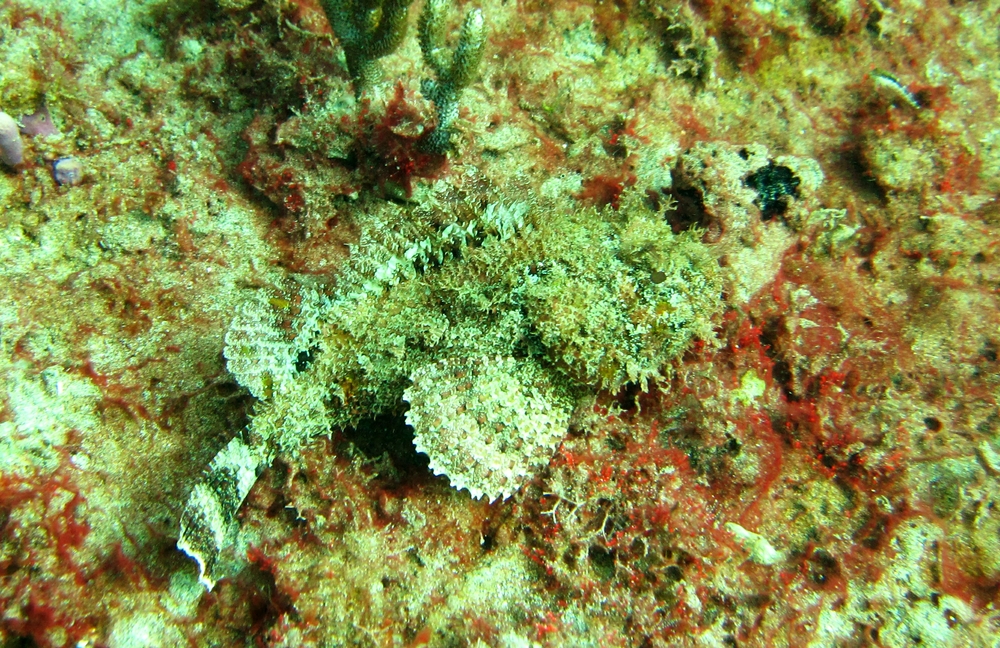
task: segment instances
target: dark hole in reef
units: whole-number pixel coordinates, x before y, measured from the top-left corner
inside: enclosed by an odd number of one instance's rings
[[[578,548],[575,544],[569,546],[563,553],[561,558],[563,563],[570,569],[575,569],[577,562],[577,554]]]
[[[642,392],[640,384],[632,382],[628,382],[620,390],[616,397],[617,402],[623,411],[629,411],[636,407],[637,399]]]
[[[874,7],[871,11],[865,24],[865,30],[871,35],[875,37],[880,37],[882,32],[880,24],[879,24],[883,16],[883,12]]]
[[[822,0],[812,0],[807,4],[807,9],[809,17],[809,23],[815,32],[824,36],[838,36],[842,34],[846,26],[846,20],[828,5],[830,4]]]
[[[886,206],[888,200],[887,192],[876,181],[858,146],[851,146],[832,158],[831,170],[844,181],[846,185],[864,200]]]
[[[270,627],[283,615],[288,613],[295,608],[290,596],[277,586],[274,575],[256,563],[243,570],[229,582],[224,581],[217,590],[223,614],[238,625],[230,630],[242,630],[251,634]]]
[[[997,348],[996,343],[991,340],[987,340],[984,344],[981,353],[982,358],[989,362],[996,362],[998,357]]]
[[[609,123],[604,126],[602,136],[602,146],[605,152],[610,156],[616,159],[623,159],[628,156],[628,150],[623,136],[627,133],[627,122],[622,116],[616,115]]]
[[[863,230],[859,236],[858,241],[855,247],[859,256],[864,257],[869,257],[868,261],[870,266],[870,258],[879,250],[882,243],[882,237],[874,233],[870,230]],[[869,267],[869,271],[873,270]]]
[[[890,518],[886,515],[882,514],[878,514],[869,520],[854,535],[855,540],[863,547],[873,551],[877,550],[881,547],[886,536],[890,529]]]
[[[694,187],[676,186],[669,190],[669,194],[676,204],[676,209],[666,212],[665,219],[669,223],[674,234],[678,234],[693,227],[708,228],[710,218],[705,206],[702,192]]]
[[[754,48],[754,40],[741,28],[734,17],[728,17],[721,26],[716,37],[720,50],[724,57],[733,67],[738,69],[742,68]]]
[[[810,577],[814,583],[821,585],[828,583],[831,578],[839,575],[840,571],[838,562],[834,556],[824,549],[821,548],[814,551],[810,559],[811,564],[810,569]]]
[[[623,451],[627,449],[627,445],[624,440],[617,436],[613,435],[609,435],[605,440],[605,444],[610,450],[614,451],[619,452]]]
[[[942,428],[942,424],[938,418],[931,416],[927,416],[929,417],[924,418],[924,422],[927,429],[933,432],[939,432]]]
[[[664,570],[664,578],[670,582],[678,582],[683,580],[683,570],[677,565],[668,565]]]
[[[599,545],[591,545],[588,551],[588,557],[598,577],[602,580],[610,580],[615,575],[615,555],[614,550],[609,550]]]
[[[417,452],[413,444],[414,432],[406,423],[403,415],[383,414],[360,422],[356,428],[348,428],[343,431],[344,437],[366,456],[373,459],[386,455],[389,459],[398,479],[404,479],[408,476],[423,476],[428,473],[429,459],[426,455]]]
[[[919,108],[925,108],[932,107],[933,95],[927,90],[923,89],[913,93],[912,98]]]
[[[799,197],[798,187],[802,181],[792,171],[789,167],[775,164],[773,160],[765,166],[746,177],[744,184],[758,192],[758,197],[755,203],[761,210],[761,218],[765,221],[771,220],[775,216],[784,215],[787,211],[789,197],[795,198]]]
[[[790,362],[784,358],[781,348],[781,339],[789,334],[784,316],[770,317],[764,322],[760,339],[766,354],[774,363],[772,370],[772,377],[781,387],[787,398],[792,401],[797,401],[801,398],[793,392],[793,375]]]
[[[317,348],[313,347],[302,351],[297,355],[295,363],[295,370],[298,372],[303,372],[309,367],[314,359]]]
[[[796,401],[800,400],[799,396],[795,394],[792,388],[792,382],[793,376],[789,362],[782,358],[775,360],[772,370],[772,376],[777,383],[780,384],[785,395],[790,401]]]

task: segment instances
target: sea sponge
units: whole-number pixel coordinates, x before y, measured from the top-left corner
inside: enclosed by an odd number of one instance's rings
[[[10,167],[17,166],[23,162],[23,144],[17,123],[11,116],[4,112],[0,111],[0,162]]]

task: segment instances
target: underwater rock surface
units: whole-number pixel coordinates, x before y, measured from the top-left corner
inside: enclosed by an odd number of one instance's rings
[[[990,646],[1000,633],[1000,303],[1000,148],[997,2],[499,2],[296,0],[12,0],[0,4],[0,111],[5,117],[0,187],[0,646],[629,646]]]

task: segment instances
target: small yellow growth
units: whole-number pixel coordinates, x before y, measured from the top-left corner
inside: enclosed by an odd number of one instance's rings
[[[742,376],[740,383],[740,388],[734,392],[735,399],[746,406],[751,406],[766,392],[766,383],[751,369]]]
[[[224,10],[231,11],[244,9],[250,5],[253,0],[217,0],[219,7]]]

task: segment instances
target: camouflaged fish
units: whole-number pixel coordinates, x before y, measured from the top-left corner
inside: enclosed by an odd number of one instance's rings
[[[482,210],[466,209],[447,224],[388,202],[365,212],[361,238],[331,295],[294,282],[279,291],[260,290],[239,308],[227,333],[224,352],[230,373],[258,399],[248,428],[215,456],[203,480],[194,487],[182,516],[178,547],[198,562],[201,582],[210,590],[226,570],[220,567],[220,555],[238,539],[237,512],[259,475],[279,453],[292,458],[306,440],[384,413],[402,413],[414,430],[416,450],[429,456],[432,470],[476,498],[507,499],[547,463],[566,433],[577,399],[600,388],[616,390],[629,381],[645,388],[697,336],[709,338],[711,318],[721,306],[717,262],[695,231],[675,235],[661,217],[641,209],[603,212],[590,208],[568,213],[531,208],[525,203],[492,203]]]

